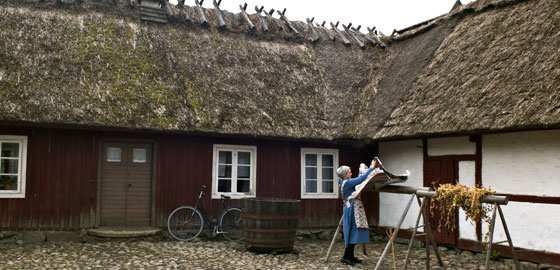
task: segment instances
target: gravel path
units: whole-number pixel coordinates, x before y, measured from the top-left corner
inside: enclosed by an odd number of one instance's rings
[[[343,248],[341,243],[337,244],[330,261],[327,265],[322,261],[330,242],[322,240],[301,240],[296,242],[296,252],[288,254],[273,255],[267,254],[256,254],[246,251],[243,245],[238,243],[222,241],[199,241],[187,243],[171,241],[141,240],[127,240],[123,241],[102,241],[91,243],[84,243],[66,242],[16,245],[18,244],[0,244],[0,252],[2,259],[1,269],[194,269],[373,269],[377,259],[385,243],[372,243],[368,245],[369,257],[361,256],[361,247],[356,249],[365,263],[351,267],[342,265],[339,260]],[[479,269],[478,264],[483,261],[483,257],[469,252],[458,254],[454,251],[442,250],[444,261],[449,265],[449,269]],[[415,249],[410,269],[426,269],[422,256],[425,254],[423,249]],[[401,269],[404,258],[405,245],[397,245],[397,269]],[[492,269],[512,269],[511,261],[492,261]],[[384,269],[391,269],[392,259],[386,261]],[[435,263],[434,256],[431,263]]]

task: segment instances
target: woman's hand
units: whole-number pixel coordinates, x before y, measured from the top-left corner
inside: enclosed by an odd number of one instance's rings
[[[377,168],[381,167],[382,164],[381,163],[378,159],[373,159],[371,162],[370,168]]]

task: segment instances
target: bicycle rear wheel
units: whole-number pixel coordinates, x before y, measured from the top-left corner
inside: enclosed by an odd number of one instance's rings
[[[225,210],[220,218],[220,222],[219,225],[221,229],[223,235],[227,240],[234,241],[241,239],[241,231],[240,226],[241,216],[240,218],[241,210],[238,208],[230,208]]]
[[[197,237],[202,231],[204,224],[203,218],[199,211],[194,208],[187,206],[177,207],[169,216],[168,219],[168,231],[172,238],[181,241],[188,241],[193,239]]]

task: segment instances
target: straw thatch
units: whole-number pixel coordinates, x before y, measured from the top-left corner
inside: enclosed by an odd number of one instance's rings
[[[497,1],[506,3],[476,3],[471,6],[486,11],[464,17],[438,49],[427,68],[418,76],[408,95],[394,111],[377,134],[376,138],[385,138],[434,134],[475,132],[495,130],[558,126],[560,119],[560,3],[556,0],[537,0],[533,1]],[[488,5],[497,7],[488,9]]]
[[[101,12],[93,13],[79,9],[40,8],[25,5],[0,8],[0,119],[4,120],[108,126],[113,127],[138,128],[304,138],[333,139],[349,127],[354,103],[359,97],[373,69],[380,69],[385,57],[382,49],[373,47],[363,50],[353,47],[346,47],[340,43],[324,42],[314,45],[276,39],[261,39],[245,34],[218,31],[185,24],[157,25],[142,23],[136,18]]]
[[[170,24],[141,23],[136,9],[131,9],[125,0],[118,0],[116,8],[111,6],[112,0],[103,1],[83,0],[81,4],[57,6],[55,0],[35,1],[6,0],[0,9],[0,121],[42,123],[55,123],[178,131],[300,138],[334,139],[338,138],[373,139],[522,128],[560,126],[559,62],[560,54],[560,2],[553,0],[483,0],[463,6],[458,5],[448,14],[397,32],[386,50],[370,44],[364,49],[328,40],[329,33],[319,28],[320,42],[310,43],[304,22],[293,22],[300,34],[288,31],[279,19],[271,21],[271,32],[249,34],[239,15],[224,12],[228,28],[222,31],[200,28],[195,22],[181,21],[185,14],[195,13],[190,6],[182,10],[171,9]],[[215,22],[215,11],[206,10],[209,21]],[[258,18],[250,15],[259,30]]]

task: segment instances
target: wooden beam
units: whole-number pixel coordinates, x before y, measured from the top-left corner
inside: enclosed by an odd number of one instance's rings
[[[537,203],[548,204],[560,204],[560,197],[546,196],[525,195],[515,194],[501,193],[497,193],[497,195],[509,197],[508,198],[510,201],[521,202]]]

